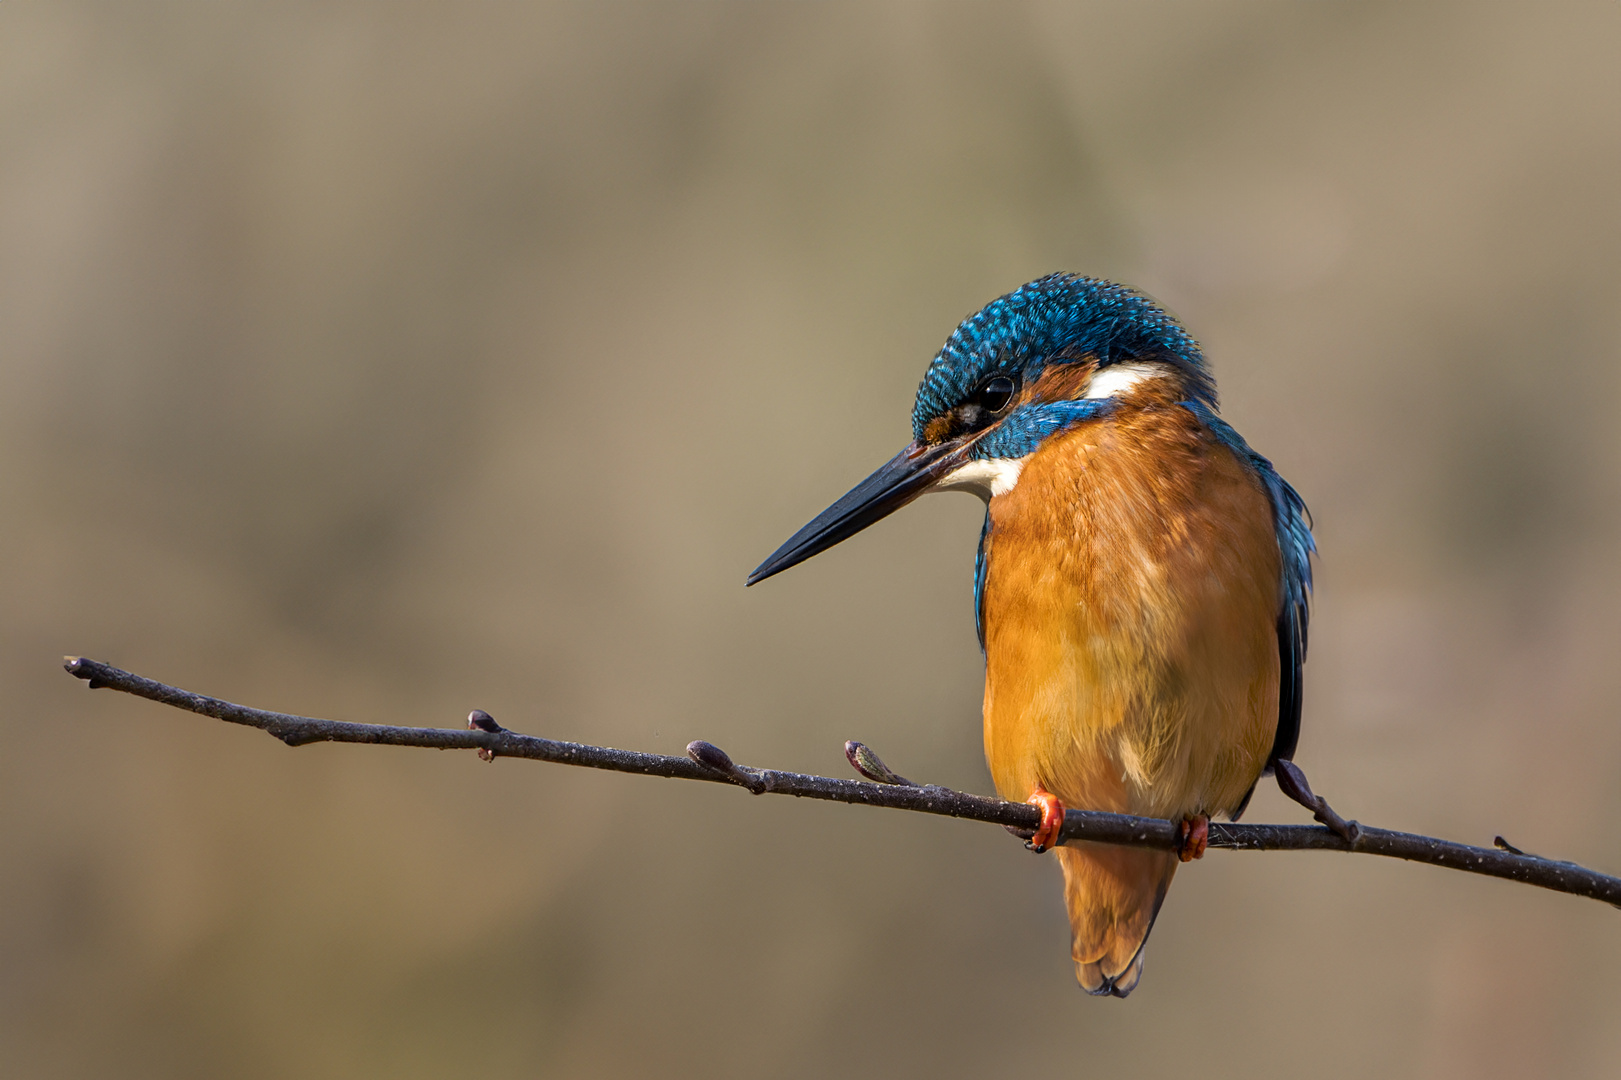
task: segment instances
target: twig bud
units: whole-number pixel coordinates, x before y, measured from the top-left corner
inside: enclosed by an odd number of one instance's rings
[[[915,787],[919,785],[895,773],[866,745],[857,741],[852,740],[845,743],[845,753],[848,760],[858,773],[876,782],[889,785]]]
[[[480,730],[490,733],[499,733],[505,730],[495,721],[491,715],[482,710],[475,709],[468,715],[468,728]]]
[[[483,710],[475,709],[468,715],[468,728],[494,734],[499,734],[505,730],[494,720],[492,716]],[[476,752],[478,757],[485,762],[492,762],[497,754],[491,748],[479,747]]]
[[[724,751],[710,743],[700,740],[688,744],[687,753],[692,760],[707,768],[720,773],[735,783],[748,789],[755,794],[763,793],[766,789],[766,785],[753,770],[748,770],[736,765]]]

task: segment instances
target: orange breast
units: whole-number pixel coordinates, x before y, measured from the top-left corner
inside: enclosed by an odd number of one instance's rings
[[[1261,772],[1276,728],[1279,668],[1275,626],[1279,605],[1280,558],[1269,503],[1258,481],[1176,401],[1174,382],[1147,383],[1112,414],[1053,438],[1027,459],[1015,489],[991,500],[984,603],[987,667],[984,712],[986,754],[1002,796],[1023,801],[1039,783],[1071,806],[1172,817],[1234,811]]]

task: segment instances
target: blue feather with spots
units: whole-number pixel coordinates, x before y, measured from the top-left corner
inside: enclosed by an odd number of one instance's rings
[[[1197,342],[1171,315],[1138,292],[1113,282],[1058,272],[1029,283],[991,303],[961,323],[929,365],[917,395],[913,416],[914,436],[922,440],[927,423],[959,405],[976,385],[993,374],[1006,374],[1028,382],[1037,379],[1046,365],[1096,358],[1100,366],[1131,361],[1159,361],[1179,369],[1191,397],[1214,408],[1217,395]]]

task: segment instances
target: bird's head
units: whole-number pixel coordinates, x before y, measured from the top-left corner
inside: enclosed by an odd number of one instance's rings
[[[1049,437],[1111,408],[1118,397],[1146,377],[1166,375],[1176,378],[1185,397],[1215,407],[1215,390],[1196,342],[1173,317],[1136,291],[1107,281],[1061,273],[1046,276],[996,300],[962,322],[927,367],[912,414],[913,442],[790,538],[747,578],[751,585],[831,547],[932,490],[969,490],[989,499],[1014,487],[1024,460]]]

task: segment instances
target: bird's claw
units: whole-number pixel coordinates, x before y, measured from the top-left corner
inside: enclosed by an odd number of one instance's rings
[[[1206,815],[1201,814],[1180,821],[1180,842],[1178,850],[1178,857],[1183,863],[1202,858],[1207,849],[1210,818]]]
[[[1039,854],[1056,845],[1063,826],[1065,809],[1058,797],[1038,786],[1026,802],[1041,809],[1041,821],[1033,836],[1026,844],[1026,848]]]

